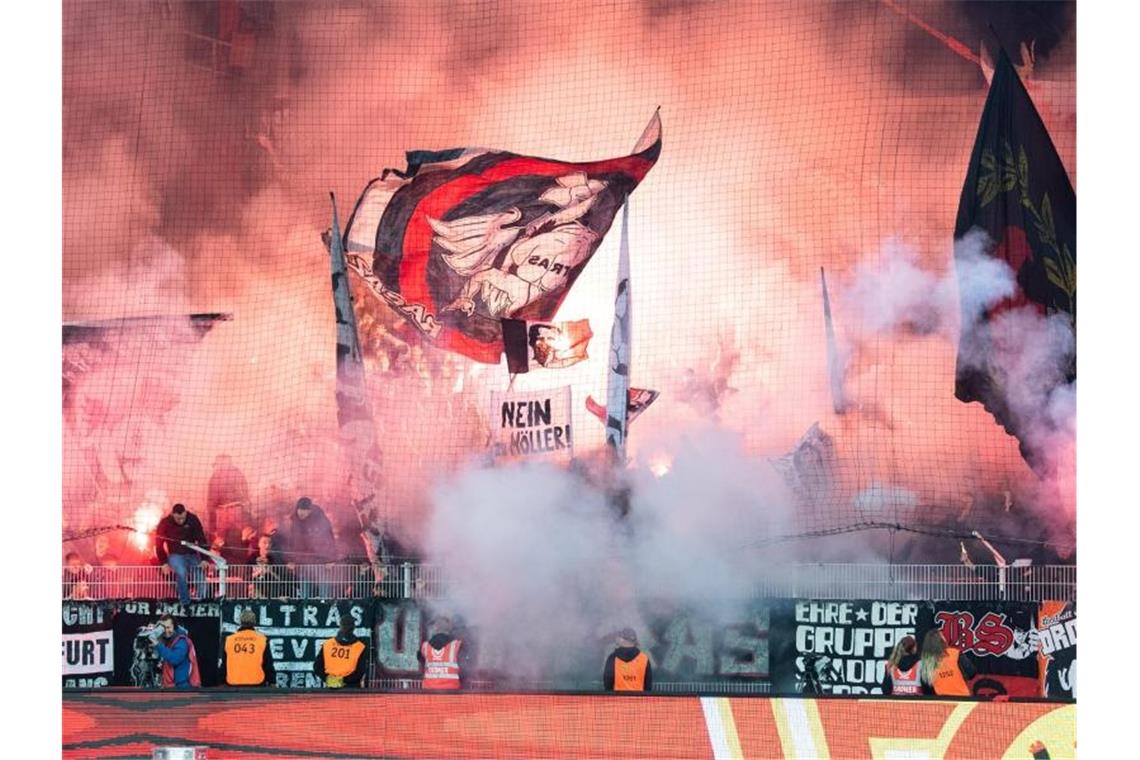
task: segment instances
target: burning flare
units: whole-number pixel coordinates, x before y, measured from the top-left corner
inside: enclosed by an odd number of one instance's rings
[[[163,509],[162,505],[166,503],[165,493],[152,491],[147,493],[144,501],[135,512],[132,520],[134,531],[130,537],[130,541],[141,551],[145,551],[149,543],[150,538],[162,517]]]

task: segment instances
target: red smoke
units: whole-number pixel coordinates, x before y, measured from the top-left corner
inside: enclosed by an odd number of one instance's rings
[[[80,396],[109,408],[119,427],[69,421],[64,438],[65,522],[74,526],[126,522],[148,489],[201,510],[213,458],[227,452],[247,475],[258,510],[270,510],[304,493],[339,510],[346,489],[336,440],[333,314],[327,255],[318,237],[330,218],[326,192],[336,191],[343,223],[364,184],[410,149],[481,145],[575,161],[627,154],[654,108],[661,106],[665,143],[660,163],[631,198],[634,384],[664,392],[633,428],[630,453],[652,452],[655,462],[671,432],[705,417],[678,393],[686,369],[708,376],[726,334],[740,353],[717,416],[758,455],[782,455],[816,420],[835,438],[845,495],[881,482],[907,488],[927,511],[962,513],[970,499],[1030,478],[1011,440],[980,407],[953,399],[955,343],[941,335],[870,334],[837,308],[836,330],[860,340],[847,375],[856,410],[839,418],[830,409],[818,274],[821,264],[838,288],[859,264],[883,268],[885,240],[900,239],[935,274],[949,270],[955,208],[986,89],[981,71],[948,51],[914,57],[914,28],[893,12],[809,3],[718,4],[670,3],[575,5],[528,1],[487,5],[262,3],[251,25],[257,46],[241,71],[202,55],[185,32],[211,33],[208,5],[84,3],[64,4],[64,320],[146,313],[231,312],[196,346],[168,354],[147,345],[122,345],[118,360],[81,379]],[[427,512],[426,485],[483,448],[486,395],[506,383],[504,367],[481,367],[420,347],[407,330],[382,313],[368,369],[386,468],[384,510],[417,537]],[[591,360],[550,375],[528,375],[517,388],[572,383],[577,408],[588,394],[602,398],[616,261],[616,229],[568,296],[559,317],[592,319]],[[1043,115],[1068,166],[1073,167],[1075,72],[1037,61]],[[173,407],[140,415],[139,377],[176,394]],[[91,486],[95,462],[109,472],[129,453],[138,472],[111,485]],[[847,497],[820,506],[812,520],[833,525],[857,518]],[[580,408],[575,439],[584,448],[600,444],[602,428]],[[952,6],[929,5],[921,15],[932,24],[953,20]],[[1054,57],[1072,52],[1067,39]]]

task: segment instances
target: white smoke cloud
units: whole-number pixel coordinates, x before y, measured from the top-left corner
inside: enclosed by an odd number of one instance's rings
[[[792,524],[792,497],[771,467],[745,452],[741,436],[715,427],[689,431],[665,445],[673,459],[670,472],[659,478],[643,468],[628,472],[632,495],[629,516],[619,521],[602,488],[563,469],[547,465],[521,465],[467,469],[432,493],[433,517],[427,540],[428,559],[441,565],[449,581],[441,610],[459,616],[492,650],[480,650],[479,669],[494,671],[509,653],[511,675],[535,680],[583,668],[580,678],[597,680],[607,634],[627,625],[636,627],[645,645],[652,636],[641,616],[644,602],[661,599],[686,608],[725,611],[750,599],[758,582],[788,556],[780,550],[756,551],[756,543],[785,534]]]
[[[957,347],[959,364],[989,373],[1001,389],[1024,442],[1045,457],[1046,483],[1025,482],[1021,485],[1047,519],[1060,508],[1059,523],[1070,518],[1074,507],[1071,453],[1075,448],[1075,387],[1065,380],[1071,358],[1075,353],[1075,336],[1070,318],[1063,313],[1043,314],[1031,303],[1004,309],[986,320],[987,312],[1019,291],[1015,274],[1005,261],[991,255],[995,244],[982,229],[974,228],[954,244],[954,264],[941,274],[921,264],[921,252],[894,239],[886,241],[876,255],[859,262],[841,293],[837,327],[844,339],[841,349],[850,367],[859,365],[861,352],[869,352],[877,339],[888,337],[932,337]]]
[[[948,340],[956,340],[960,315],[970,323],[976,323],[987,309],[1014,293],[1017,287],[1014,273],[1005,262],[988,254],[992,246],[983,230],[973,229],[955,244],[955,264],[941,272],[922,266],[920,252],[915,247],[893,238],[885,241],[876,255],[863,258],[851,273],[849,285],[841,291],[840,300],[845,313],[842,326],[849,341],[857,343],[877,336],[904,333],[921,336],[936,333]]]
[[[958,270],[962,282],[963,304],[962,339],[959,343],[959,362],[966,366],[987,372],[1001,390],[1022,436],[1030,448],[1040,453],[1047,479],[1068,478],[1063,461],[1065,452],[1075,447],[1075,385],[1066,380],[1076,349],[1076,337],[1070,316],[1060,312],[1045,314],[1031,303],[1005,309],[983,323],[984,311],[1016,292],[1012,270],[1002,261],[985,256],[994,244],[981,230],[973,230],[957,244]],[[1074,506],[1071,498],[1067,510],[1071,513]]]

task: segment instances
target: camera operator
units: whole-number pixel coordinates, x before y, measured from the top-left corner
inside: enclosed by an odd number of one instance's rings
[[[161,684],[163,688],[172,688],[182,689],[202,686],[195,648],[185,628],[176,625],[171,615],[163,615],[152,630],[150,637],[152,644],[162,663]]]

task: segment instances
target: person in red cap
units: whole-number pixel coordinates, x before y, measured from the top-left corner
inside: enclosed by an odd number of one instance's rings
[[[652,686],[652,669],[648,654],[639,649],[636,632],[631,628],[625,628],[617,634],[615,650],[606,658],[604,674],[604,686],[606,691],[650,691]]]

